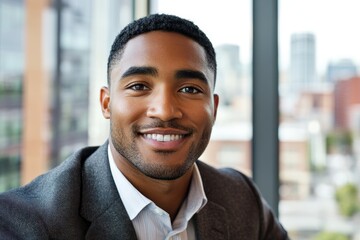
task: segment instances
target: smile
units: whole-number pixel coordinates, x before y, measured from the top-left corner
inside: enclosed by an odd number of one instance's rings
[[[144,134],[144,137],[147,139],[149,139],[160,142],[165,142],[176,141],[181,139],[185,136],[184,135],[176,134]]]

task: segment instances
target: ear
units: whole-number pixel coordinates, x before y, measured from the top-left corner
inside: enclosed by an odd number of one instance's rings
[[[110,92],[109,88],[104,86],[104,87],[101,88],[100,93],[100,102],[102,110],[102,111],[104,118],[109,119],[110,117]]]
[[[214,120],[213,124],[214,124],[217,116],[217,112],[219,101],[219,96],[216,94],[213,95],[214,107]]]

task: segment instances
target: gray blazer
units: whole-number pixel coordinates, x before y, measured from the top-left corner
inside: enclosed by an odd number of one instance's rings
[[[107,143],[100,147],[89,147],[76,152],[59,166],[39,177],[24,187],[0,194],[0,239],[130,239],[136,239],[136,233],[120,198],[111,174],[107,158]],[[286,232],[275,218],[250,179],[239,172],[231,169],[225,169],[217,170],[198,160],[198,165],[203,181],[204,188],[209,202],[195,217],[195,226],[197,239],[247,239],[288,239]]]

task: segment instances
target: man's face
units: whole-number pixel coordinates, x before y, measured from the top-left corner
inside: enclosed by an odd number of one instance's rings
[[[180,178],[193,164],[204,151],[208,143],[215,118],[218,101],[218,96],[213,94],[214,74],[208,66],[204,49],[198,43],[180,34],[156,31],[136,36],[128,42],[120,59],[112,69],[110,75],[111,85],[110,89],[102,88],[101,99],[104,116],[110,119],[111,129],[110,140],[119,155],[115,157],[129,162],[142,173],[152,178],[168,180]]]

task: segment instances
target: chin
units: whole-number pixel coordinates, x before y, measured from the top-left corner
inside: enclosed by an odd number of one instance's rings
[[[186,174],[186,173],[191,167],[193,163],[186,163],[175,165],[170,165],[159,163],[155,163],[157,164],[146,164],[146,166],[142,165],[143,166],[138,166],[138,169],[145,175],[151,178],[159,180],[175,180],[181,177]]]

